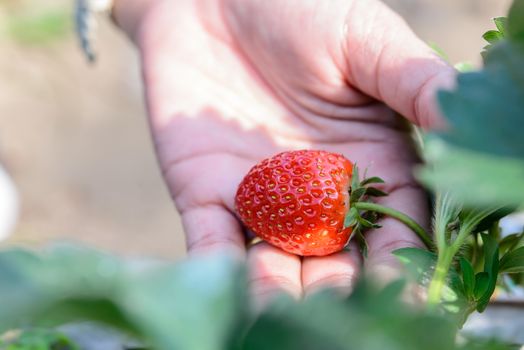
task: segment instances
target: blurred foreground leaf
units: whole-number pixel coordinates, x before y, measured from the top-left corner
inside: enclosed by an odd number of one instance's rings
[[[442,91],[439,95],[440,105],[451,124],[451,131],[438,135],[452,145],[491,155],[524,159],[524,146],[520,131],[516,127],[522,124],[522,111],[524,111],[524,72],[521,67],[524,60],[524,49],[516,44],[508,41],[504,41],[492,48],[486,57],[484,70],[477,72],[463,73],[458,76],[458,86],[456,92]]]
[[[421,284],[425,284],[430,279],[437,261],[437,256],[435,253],[419,248],[401,248],[393,251],[393,253],[405,267],[411,278]]]
[[[338,299],[328,292],[316,294],[302,303],[296,302],[284,297],[269,307],[257,319],[247,334],[240,349],[260,350],[271,349],[303,349],[350,350],[356,349],[373,350],[395,350],[444,349],[448,350],[459,349],[508,349],[505,345],[469,342],[459,346],[455,343],[456,327],[454,321],[441,315],[417,311],[398,300],[399,284],[395,282],[381,291],[362,281],[347,300]]]
[[[62,245],[40,254],[35,254],[20,250],[11,250],[0,254],[0,333],[28,325],[49,327],[73,321],[86,320],[97,321],[135,335],[154,345],[156,349],[215,349],[225,347],[230,333],[242,315],[245,290],[239,267],[232,259],[225,257],[211,257],[195,260],[188,260],[179,264],[146,268],[136,271],[120,260],[94,250],[68,245]]]
[[[241,267],[225,256],[219,256],[190,260],[143,274],[132,280],[128,286],[125,302],[122,306],[140,330],[147,335],[147,339],[159,349],[223,349],[230,343],[235,328],[244,321],[247,301],[247,289]]]
[[[28,330],[16,331],[9,337],[0,338],[0,349],[5,350],[50,350],[48,349],[57,350],[80,350],[78,346],[61,333],[53,330],[43,329],[26,329]]]
[[[524,159],[496,156],[471,150],[466,148],[457,147],[440,139],[432,139],[427,142],[426,157],[432,168],[426,167],[419,174],[423,181],[433,187],[454,193],[458,197],[470,205],[491,205],[496,202],[502,205],[510,204],[518,206],[524,202]]]
[[[316,295],[302,304],[284,300],[273,305],[260,316],[246,337],[245,349],[378,349],[405,350],[414,349],[456,349],[454,338],[454,324],[434,315],[416,313],[404,306],[395,299],[391,299],[364,284],[360,284],[352,297],[345,302],[338,302],[328,293]],[[414,338],[411,334],[418,334]]]

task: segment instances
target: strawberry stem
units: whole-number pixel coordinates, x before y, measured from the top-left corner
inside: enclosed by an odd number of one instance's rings
[[[383,214],[396,219],[403,223],[413,231],[421,239],[429,250],[433,245],[433,241],[424,229],[415,220],[408,216],[394,209],[380,205],[375,203],[365,202],[358,202],[352,204],[356,209],[361,210],[376,212],[376,213]]]

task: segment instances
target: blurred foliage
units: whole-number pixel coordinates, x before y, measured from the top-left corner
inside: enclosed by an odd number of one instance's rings
[[[485,67],[479,71],[459,74],[456,89],[452,91],[440,91],[439,96],[440,108],[449,121],[449,131],[431,134],[427,139],[425,155],[429,163],[420,173],[421,179],[432,188],[453,193],[467,204],[475,205],[510,204],[518,206],[524,204],[524,144],[522,134],[524,107],[524,37],[524,0],[515,0],[506,21],[500,18],[494,19],[498,30],[488,32],[483,36],[491,43],[484,55]]]
[[[28,11],[24,6],[18,9],[9,11],[4,24],[4,28],[6,35],[18,42],[25,45],[45,45],[62,38],[69,34],[73,31],[72,14],[65,9],[59,8],[45,8],[34,11]]]
[[[71,245],[61,245],[39,253],[20,250],[13,250],[0,253],[0,333],[25,326],[51,327],[72,321],[93,320],[120,329],[134,336],[158,350],[187,349],[334,349],[394,350],[425,349],[509,349],[500,343],[470,340],[456,345],[456,323],[444,315],[414,308],[402,302],[400,298],[405,286],[404,281],[397,281],[383,288],[377,288],[362,280],[351,296],[344,298],[325,290],[303,301],[297,301],[285,296],[276,299],[270,306],[258,313],[250,309],[247,280],[241,263],[224,256],[216,256],[189,260],[175,265],[161,264],[136,268],[124,261],[90,249]]]
[[[47,349],[56,350],[79,350],[78,346],[61,333],[53,330],[45,329],[25,329],[27,330],[13,332],[0,339],[0,349],[5,350],[49,350]]]
[[[23,250],[11,250],[0,254],[0,333],[28,325],[44,327],[50,327],[74,320],[91,320],[101,322],[135,335],[150,342],[156,349],[217,349],[227,342],[230,331],[238,322],[243,312],[245,287],[237,264],[225,257],[191,260],[174,265],[163,265],[156,267],[144,267],[136,271],[117,258],[88,249],[70,245],[59,245],[39,255]]]

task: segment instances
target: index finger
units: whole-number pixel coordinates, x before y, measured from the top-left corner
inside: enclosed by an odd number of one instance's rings
[[[380,1],[354,1],[353,6],[347,16],[344,28],[344,46],[346,53],[349,74],[348,79],[352,84],[373,97],[384,102],[412,122],[424,128],[433,128],[442,126],[444,121],[438,110],[435,96],[438,89],[452,87],[455,80],[456,71],[415,34],[401,17],[395,13]],[[370,20],[370,16],[358,16],[365,13],[374,13]]]

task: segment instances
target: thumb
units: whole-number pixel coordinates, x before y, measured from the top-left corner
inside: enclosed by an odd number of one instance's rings
[[[384,102],[412,122],[424,128],[436,128],[444,126],[444,121],[439,112],[436,99],[436,90],[453,87],[456,71],[442,59],[427,45],[415,35],[403,19],[382,3],[378,1],[362,1],[356,0],[347,15],[343,33],[343,41],[349,82],[360,90],[373,97]]]

